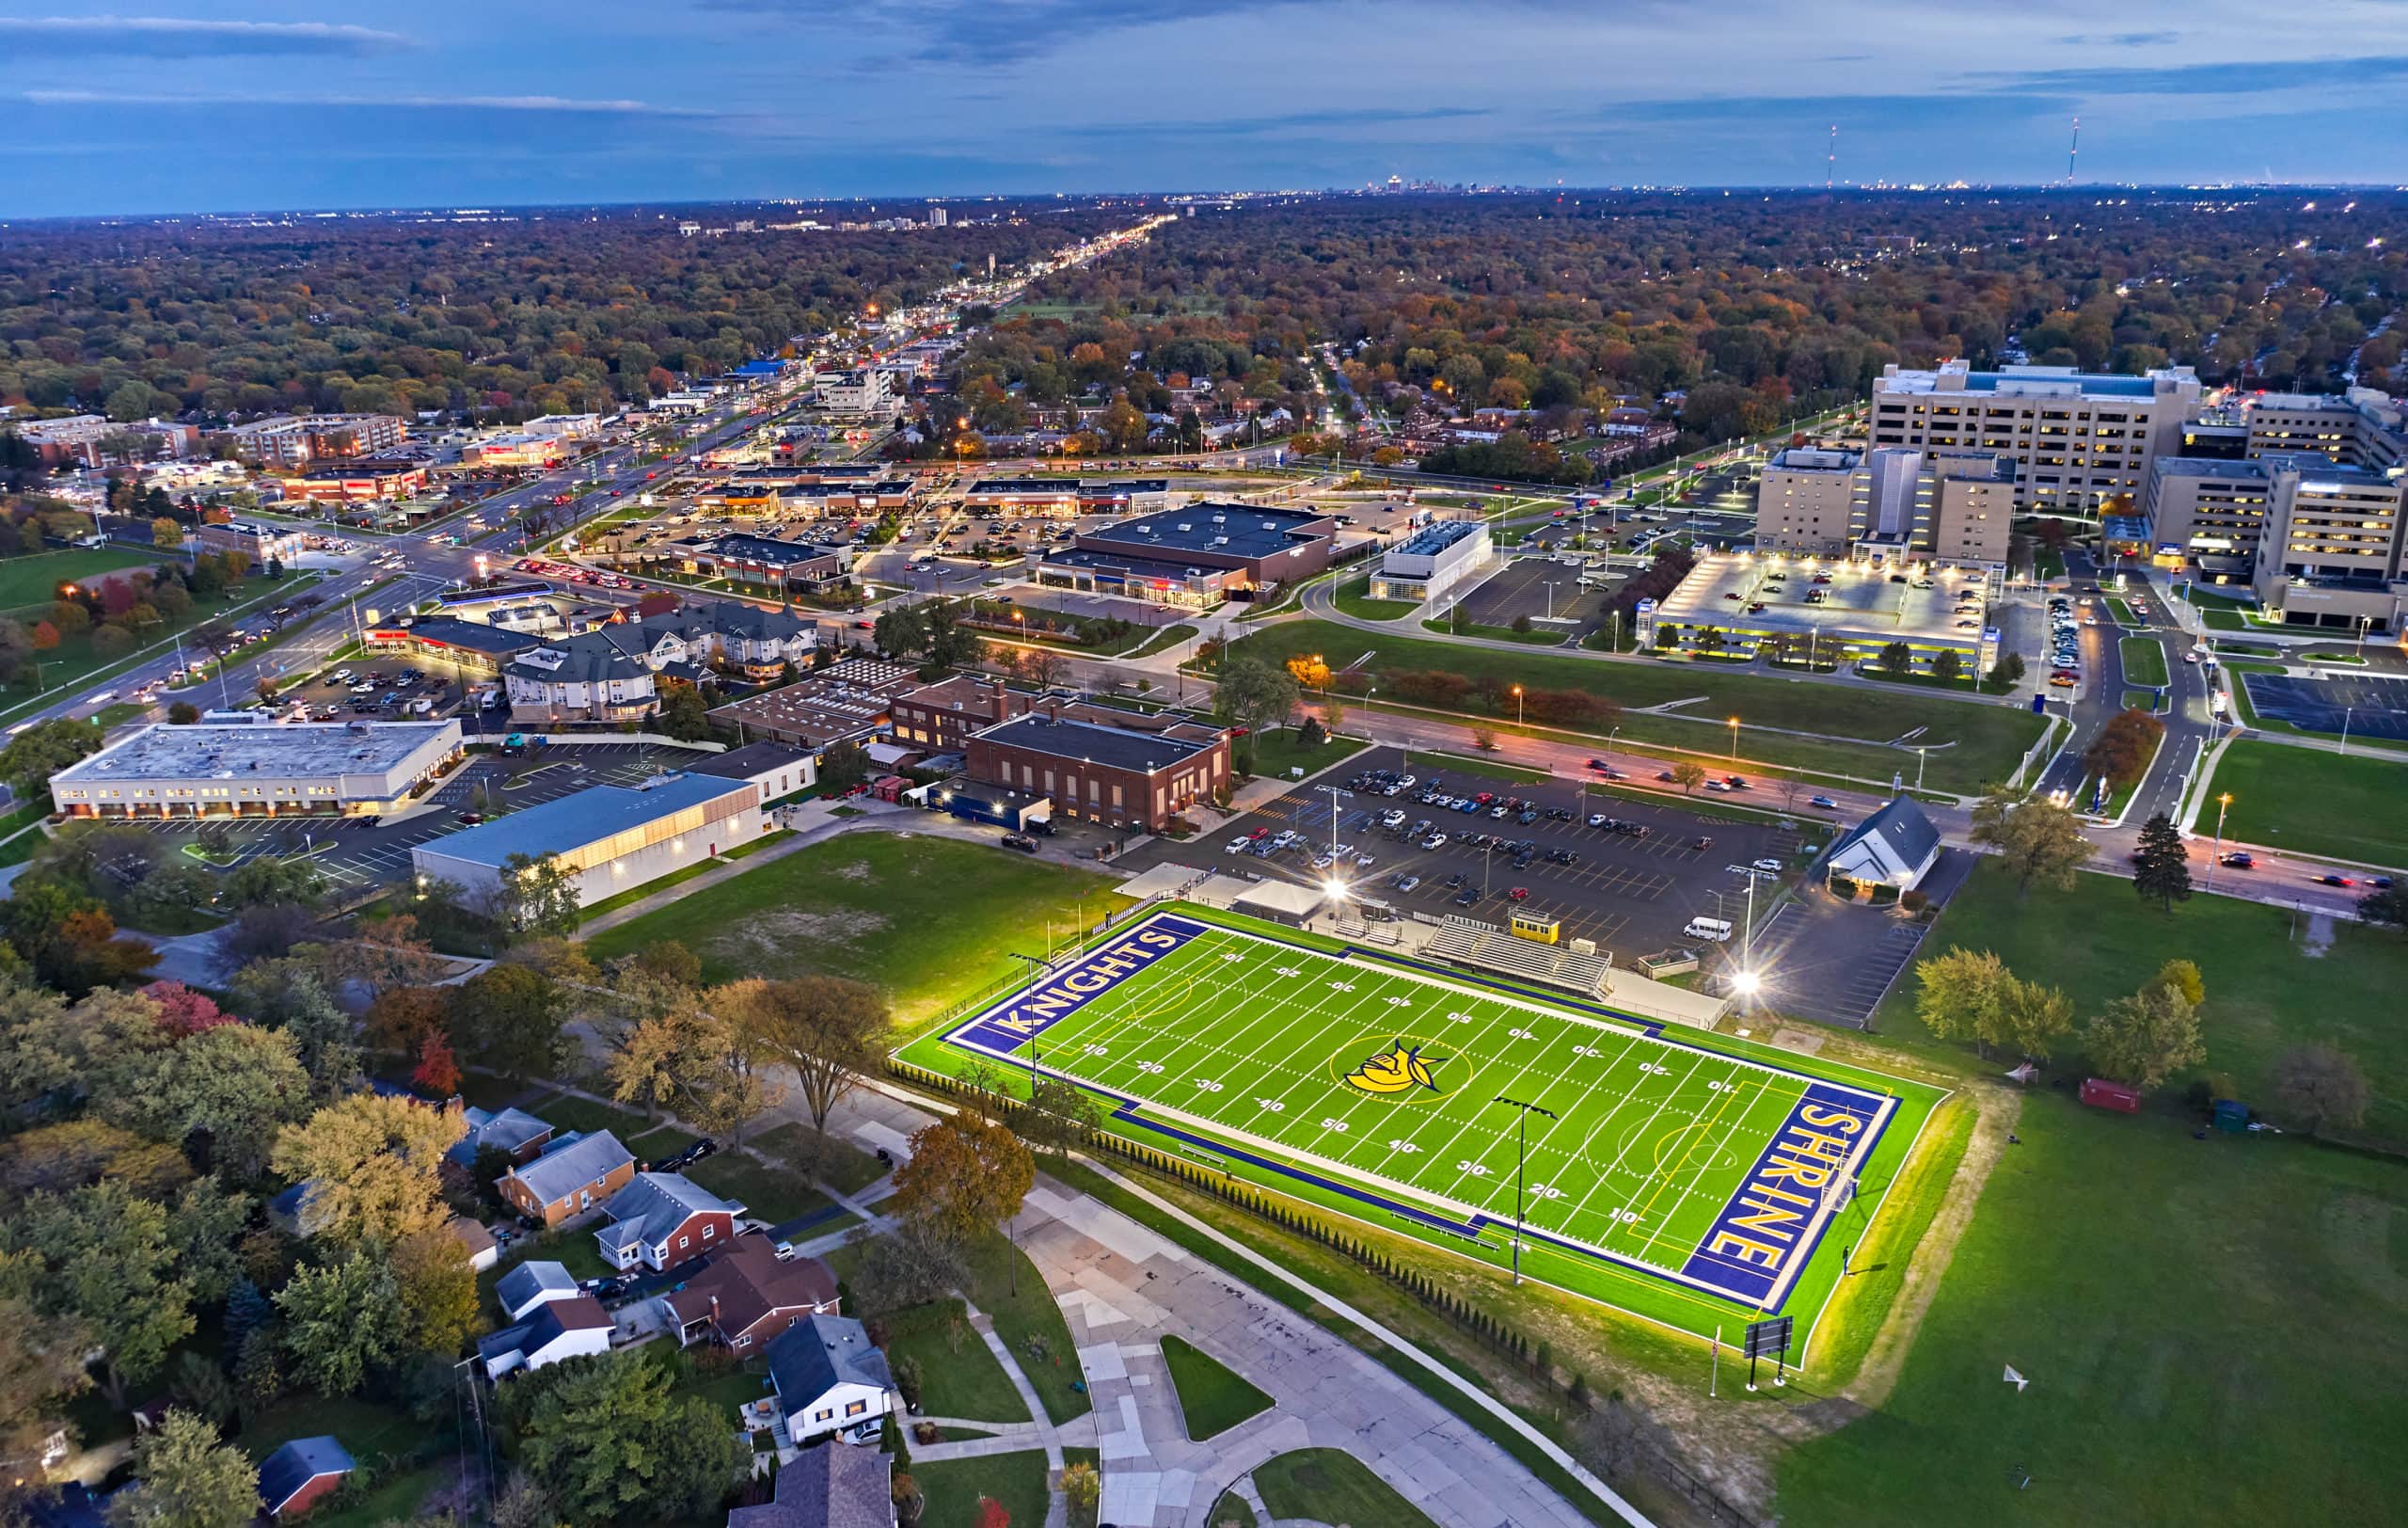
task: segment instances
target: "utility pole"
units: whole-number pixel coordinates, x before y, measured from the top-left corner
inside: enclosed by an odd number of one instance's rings
[[[1551,1110],[1500,1094],[1493,1102],[1515,1107],[1519,1112],[1516,1180],[1516,1203],[1514,1235],[1512,1250],[1513,1281],[1516,1287],[1521,1281],[1519,1264],[1524,1226],[1525,1200],[1525,1173],[1527,1155],[1527,1121],[1530,1114],[1536,1113],[1550,1120],[1558,1119]]]

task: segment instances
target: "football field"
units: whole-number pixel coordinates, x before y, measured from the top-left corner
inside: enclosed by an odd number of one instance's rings
[[[1284,1179],[1363,1219],[1504,1249],[1516,1214],[1518,1161],[1527,1249],[1642,1277],[1712,1313],[1740,1315],[1781,1309],[1854,1191],[1874,1190],[1862,1175],[1888,1136],[1890,1168],[1930,1104],[1925,1089],[1910,1099],[1866,1074],[1814,1074],[1773,1058],[1724,1052],[1603,1008],[1490,987],[1475,977],[1156,913],[946,1032],[943,1045],[1023,1074],[1031,1068],[1084,1085],[1112,1103],[1114,1122],[1210,1165],[1242,1166],[1262,1181]]]

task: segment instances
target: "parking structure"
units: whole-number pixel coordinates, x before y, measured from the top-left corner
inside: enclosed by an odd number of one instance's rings
[[[1752,880],[1760,921],[1772,908],[1775,871],[1757,868],[1759,861],[1793,867],[1838,831],[1811,808],[1782,818],[1779,794],[1761,788],[1731,795],[1768,794],[1773,816],[1739,821],[1705,816],[1677,799],[1654,800],[1609,793],[1607,779],[1520,782],[1481,774],[1476,765],[1381,748],[1358,756],[1354,772],[1300,786],[1217,831],[1210,843],[1148,849],[1156,859],[1200,860],[1227,873],[1321,883],[1339,871],[1354,896],[1386,902],[1401,915],[1461,915],[1501,923],[1514,910],[1560,920],[1561,939],[1591,938],[1623,963],[1671,947],[1694,945],[1681,931],[1700,915],[1743,924]],[[1419,799],[1433,793],[1476,806],[1467,811]]]
[[[1450,617],[1458,611],[1464,623],[1510,628],[1518,616],[1528,615],[1536,633],[1554,633],[1571,643],[1602,622],[1603,601],[1578,583],[1586,574],[1586,560],[1568,550],[1560,554],[1515,556],[1500,564],[1491,575],[1449,604]]]

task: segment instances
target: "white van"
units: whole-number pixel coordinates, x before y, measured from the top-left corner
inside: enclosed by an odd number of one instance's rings
[[[1684,929],[1684,937],[1719,942],[1729,941],[1735,931],[1733,924],[1727,920],[1700,916],[1692,919]]]

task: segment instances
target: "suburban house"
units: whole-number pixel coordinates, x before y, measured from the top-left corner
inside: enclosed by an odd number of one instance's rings
[[[1860,882],[1892,885],[1902,891],[1915,887],[1937,861],[1941,846],[1939,833],[1918,804],[1903,793],[1838,838],[1825,859],[1825,877],[1845,876]]]
[[[497,1112],[467,1106],[462,1114],[467,1129],[461,1139],[446,1152],[447,1158],[465,1168],[472,1166],[478,1154],[488,1146],[504,1154],[514,1165],[523,1164],[540,1154],[551,1141],[556,1130],[547,1122],[514,1107],[506,1107]]]
[[[454,1217],[447,1225],[447,1230],[462,1245],[463,1252],[472,1270],[483,1271],[493,1266],[499,1260],[499,1244],[489,1230],[471,1217]]]
[[[886,1355],[871,1343],[861,1321],[838,1315],[815,1315],[797,1322],[768,1345],[767,1357],[777,1406],[793,1444],[800,1448],[815,1438],[835,1434],[865,1442],[878,1437],[882,1418],[897,1406]]]
[[[578,1295],[565,1299],[548,1299],[538,1303],[528,1319],[478,1341],[478,1355],[488,1377],[496,1380],[521,1370],[531,1372],[569,1358],[607,1353],[615,1322],[591,1296]]]
[[[642,1264],[657,1271],[733,1242],[737,1219],[746,1212],[742,1204],[721,1199],[679,1173],[641,1172],[603,1207],[610,1223],[594,1233],[606,1263],[624,1270]]]
[[[545,1303],[576,1298],[583,1292],[578,1281],[561,1262],[529,1261],[520,1263],[502,1275],[496,1284],[496,1297],[510,1323],[525,1322],[530,1313]]]
[[[681,1345],[711,1341],[738,1353],[749,1353],[782,1334],[798,1320],[838,1312],[838,1296],[832,1272],[816,1258],[779,1259],[766,1235],[745,1235],[712,1256],[705,1269],[658,1299]]]
[[[354,1460],[334,1436],[323,1435],[288,1440],[261,1461],[258,1472],[258,1491],[264,1512],[273,1520],[304,1513],[318,1501],[339,1488],[343,1479],[356,1467]]]
[[[802,1451],[777,1472],[772,1503],[730,1509],[726,1528],[895,1528],[897,1519],[892,1497],[892,1456],[876,1450],[831,1445]]]
[[[503,1199],[525,1215],[540,1220],[547,1229],[610,1198],[633,1181],[637,1165],[633,1154],[608,1130],[563,1142],[504,1175],[496,1185]]]

